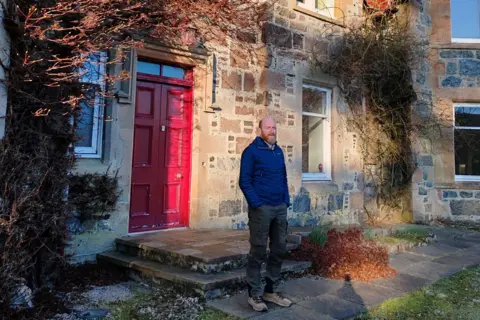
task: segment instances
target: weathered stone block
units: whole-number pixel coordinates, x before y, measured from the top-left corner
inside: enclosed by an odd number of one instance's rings
[[[306,189],[302,187],[299,192],[294,198],[293,203],[293,211],[296,212],[309,212],[311,207],[311,203],[310,194]]]
[[[304,46],[304,36],[300,34],[294,33],[293,36],[293,47],[294,49],[298,49],[303,50]]]
[[[249,56],[248,51],[244,48],[237,45],[233,46],[230,52],[230,65],[233,67],[238,68],[247,69],[249,65],[249,61],[248,60]]]
[[[237,34],[237,38],[240,42],[244,42],[252,44],[256,43],[257,39],[256,35],[254,33],[241,31],[237,31],[236,34]]]
[[[306,32],[307,30],[307,26],[309,26],[305,23],[300,21],[291,21],[290,26],[290,27],[299,31]]]
[[[236,106],[235,109],[235,114],[240,115],[254,115],[254,109],[253,107],[241,106]]]
[[[418,159],[417,164],[418,162],[418,166],[433,166],[433,157],[430,155],[426,155],[424,156],[419,156]]]
[[[448,76],[441,82],[442,87],[460,87],[462,82],[462,79],[458,77],[452,76]]]
[[[248,91],[250,92],[255,91],[256,85],[256,83],[254,75],[250,72],[245,72],[244,75],[244,91]]]
[[[291,19],[295,19],[296,17],[296,13],[294,11],[287,9],[289,8],[282,7],[278,7],[278,9],[277,11],[280,16],[285,17]]]
[[[419,191],[418,193],[419,195],[424,196],[428,195],[428,191],[427,189],[423,187],[419,187]]]
[[[329,195],[328,202],[328,211],[332,211],[341,210],[343,209],[343,194],[340,194],[336,195]]]
[[[466,200],[452,200],[450,203],[451,214],[454,215],[480,215],[480,201]]]
[[[251,139],[250,138],[238,137],[236,139],[236,152],[237,154],[241,154],[250,143],[251,143]]]
[[[473,197],[473,193],[472,192],[462,191],[460,193],[460,197],[463,198],[471,198]]]
[[[285,74],[280,73],[271,71],[267,69],[264,69],[261,74],[260,81],[260,86],[263,88],[271,89],[276,90],[285,90],[286,88],[285,78]]]
[[[287,124],[287,116],[285,111],[281,110],[275,110],[269,109],[268,112],[269,115],[275,120],[277,124],[283,125]]]
[[[267,68],[270,67],[274,58],[273,57],[272,49],[268,46],[264,46],[259,48],[255,50],[255,61],[257,65],[263,67]]]
[[[343,183],[343,190],[345,191],[349,191],[353,190],[354,186],[354,184],[352,183]]]
[[[462,59],[461,61],[460,59],[459,69],[459,73],[462,75],[469,75],[476,76],[480,75],[480,60],[466,59]]]
[[[224,118],[221,118],[221,131],[224,132],[229,132],[240,133],[241,131],[241,120],[232,120]]]
[[[240,214],[242,209],[242,201],[240,200],[226,200],[220,202],[219,212],[218,216],[221,217],[229,217]]]
[[[474,52],[469,50],[443,50],[441,51],[440,52],[440,57],[445,59],[460,58],[473,58],[474,56]]]
[[[446,67],[446,72],[448,75],[452,75],[457,73],[458,69],[457,67],[457,63],[455,62],[449,62]]]
[[[443,197],[444,199],[449,198],[457,198],[458,195],[456,191],[443,191]]]
[[[274,25],[270,23],[266,23],[263,29],[262,36],[262,41],[267,44],[272,44],[278,47],[287,48],[292,48],[292,32],[286,28]]]
[[[240,72],[234,71],[230,73],[226,71],[222,71],[222,88],[238,90],[238,91],[242,90],[242,75]]]

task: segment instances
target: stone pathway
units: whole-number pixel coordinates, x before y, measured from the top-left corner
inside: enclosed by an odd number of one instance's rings
[[[291,298],[294,303],[290,308],[282,308],[269,304],[269,313],[258,313],[253,311],[247,303],[247,294],[243,293],[229,298],[209,302],[209,306],[240,318],[261,320],[272,319],[279,319],[286,320],[290,319],[321,320],[346,319],[354,316],[391,298],[398,297],[448,276],[452,275],[466,267],[480,264],[480,233],[459,231],[455,229],[428,227],[439,238],[437,243],[424,247],[418,247],[403,253],[392,255],[390,259],[391,266],[397,270],[398,274],[394,278],[376,280],[371,283],[365,283],[354,281],[350,282],[314,277],[309,277],[287,281],[284,285],[283,291]]]

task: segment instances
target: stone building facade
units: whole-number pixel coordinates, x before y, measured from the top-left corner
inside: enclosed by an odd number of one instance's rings
[[[265,115],[270,114],[278,121],[278,141],[285,154],[292,206],[289,210],[288,219],[291,226],[316,224],[322,219],[339,224],[356,224],[363,207],[363,184],[362,165],[356,133],[350,131],[345,121],[346,108],[333,78],[312,72],[309,57],[313,50],[319,54],[326,54],[329,42],[327,35],[343,33],[344,17],[361,15],[361,1],[337,1],[335,8],[313,11],[295,1],[282,0],[277,2],[262,33],[244,38],[242,43],[228,38],[217,39],[202,49],[175,49],[147,44],[145,48],[136,50],[128,63],[106,71],[114,73],[125,67],[132,75],[131,79],[118,85],[118,98],[106,107],[103,124],[98,127],[98,148],[96,154],[78,154],[76,173],[109,172],[118,172],[121,197],[116,209],[107,220],[83,223],[71,216],[69,225],[72,236],[70,249],[74,262],[94,258],[96,253],[109,249],[115,238],[131,233],[132,187],[135,148],[136,108],[139,81],[137,76],[139,69],[158,63],[190,70],[193,75],[193,94],[191,130],[191,148],[189,174],[189,197],[181,201],[188,201],[187,223],[172,227],[247,229],[247,204],[238,185],[238,179],[241,153],[257,134],[258,122]],[[311,105],[309,110],[302,108],[302,92],[314,97],[318,106]],[[302,122],[310,126],[316,137],[302,137]],[[319,113],[306,117],[304,111],[313,111]],[[302,161],[302,155],[312,160]]]
[[[415,220],[426,221],[439,217],[464,220],[480,220],[480,189],[478,165],[478,135],[476,129],[480,125],[475,116],[480,105],[480,27],[478,19],[480,8],[478,1],[465,2],[454,0],[431,0],[429,1],[417,1],[419,10],[416,16],[416,26],[418,33],[427,39],[430,47],[430,63],[417,70],[416,81],[418,89],[428,101],[423,101],[417,105],[417,111],[428,111],[439,121],[441,134],[437,141],[417,141],[416,149],[418,169],[413,179],[413,211]],[[424,110],[426,105],[432,105],[431,110]]]
[[[69,226],[72,237],[70,249],[75,262],[93,259],[96,253],[110,249],[115,238],[129,233],[180,227],[197,229],[214,228],[239,229],[248,228],[247,204],[238,185],[241,152],[256,136],[259,119],[268,114],[277,120],[279,145],[284,149],[292,205],[288,214],[289,226],[314,225],[327,220],[339,225],[361,223],[366,196],[359,137],[347,124],[347,108],[334,79],[327,75],[311,71],[310,54],[326,54],[333,35],[343,33],[349,20],[361,17],[365,0],[328,0],[325,7],[315,8],[316,1],[279,0],[271,12],[268,23],[260,35],[244,35],[241,42],[221,37],[201,48],[173,48],[151,44],[135,51],[125,63],[106,71],[112,74],[124,69],[132,74],[131,78],[117,85],[117,99],[108,104],[89,139],[97,147],[78,154],[77,173],[118,172],[121,197],[115,212],[111,213],[109,219],[81,224],[75,217],[71,217]],[[473,108],[480,103],[480,41],[475,36],[466,43],[452,37],[451,4],[448,0],[411,0],[407,5],[415,32],[429,44],[431,59],[414,71],[414,82],[420,98],[414,107],[414,114],[429,114],[437,117],[441,126],[442,139],[414,139],[414,152],[418,167],[412,181],[412,212],[415,220],[424,221],[438,216],[476,220],[480,211],[480,185],[475,179],[476,171],[455,158],[455,130],[453,124],[455,106]],[[183,205],[182,218],[170,224],[147,226],[151,222],[133,224],[147,214],[135,215],[138,199],[152,199],[151,190],[135,180],[136,170],[141,167],[150,167],[148,154],[140,167],[136,154],[137,147],[152,137],[150,131],[139,131],[141,120],[161,106],[153,104],[138,108],[145,97],[148,80],[157,81],[154,73],[162,74],[165,67],[177,80],[166,80],[170,85],[184,86],[178,92],[191,92],[191,101],[183,100],[181,112],[188,115],[189,127],[184,133],[182,145],[188,150],[186,171],[176,173],[176,177],[187,183],[186,196],[165,200],[172,187],[165,187],[164,193],[153,195],[156,200],[144,200],[153,205]],[[153,132],[169,132],[168,124]],[[159,149],[162,157],[173,149]],[[183,70],[181,82],[177,81],[179,69]],[[470,171],[469,177],[460,173]],[[387,1],[378,1],[383,7]]]

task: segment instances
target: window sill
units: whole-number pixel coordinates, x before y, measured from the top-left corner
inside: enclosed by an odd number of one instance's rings
[[[78,159],[100,159],[101,157],[101,155],[99,154],[81,154],[75,153],[75,157]]]
[[[456,175],[455,178],[455,182],[459,182],[476,183],[480,182],[480,176],[474,176],[460,175]]]
[[[456,42],[438,43],[434,43],[430,46],[435,49],[450,49],[471,50],[479,50],[480,48],[480,38],[478,42],[467,43],[463,42]]]
[[[326,175],[312,174],[304,174],[306,173],[302,174],[302,182],[314,182],[312,183],[319,182],[332,182],[332,178]]]
[[[309,10],[298,6],[296,6],[293,8],[295,12],[296,11],[312,17],[341,27],[346,28],[345,23],[335,18],[331,18]]]

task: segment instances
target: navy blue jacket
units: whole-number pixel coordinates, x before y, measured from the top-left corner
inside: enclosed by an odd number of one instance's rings
[[[257,208],[263,205],[269,205],[276,206],[285,203],[289,206],[290,201],[284,155],[282,149],[276,145],[272,151],[262,138],[258,137],[242,152],[239,184],[241,189],[245,196],[250,207]]]

